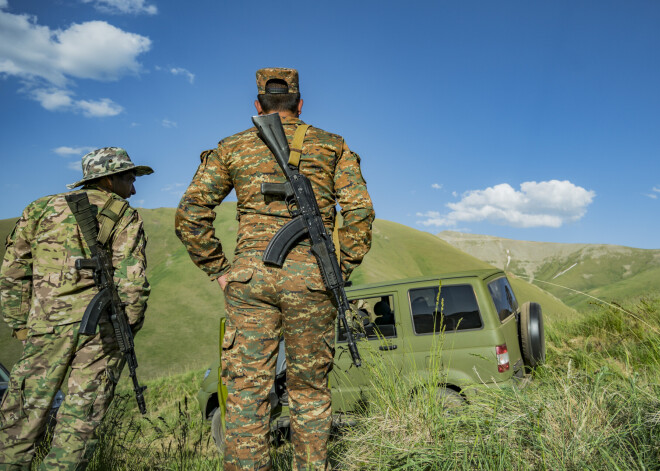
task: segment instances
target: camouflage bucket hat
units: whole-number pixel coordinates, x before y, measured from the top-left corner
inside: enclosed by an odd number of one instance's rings
[[[135,171],[137,177],[153,173],[153,169],[147,166],[138,166],[134,165],[127,153],[123,148],[115,147],[107,147],[92,151],[84,156],[82,160],[83,179],[71,184],[66,185],[70,190],[84,184],[89,181],[105,176],[119,173],[130,170]]]
[[[299,83],[298,72],[296,69],[284,68],[261,68],[256,73],[256,78],[259,95],[267,93],[266,88],[266,83],[270,80],[277,79],[282,80],[288,85],[288,92],[278,92],[281,93],[299,93]]]

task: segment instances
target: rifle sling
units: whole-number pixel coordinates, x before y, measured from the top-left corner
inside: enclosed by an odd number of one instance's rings
[[[93,256],[98,247],[97,235],[98,235],[97,219],[96,219],[98,208],[90,203],[86,192],[78,193],[66,194],[65,199],[78,225],[84,239]]]
[[[303,144],[306,133],[310,126],[310,125],[305,124],[297,126],[290,148],[290,152],[288,164],[297,167],[299,167]],[[332,237],[338,262],[341,260],[341,255],[338,232],[339,228],[338,223],[338,214],[335,217],[335,222],[333,230]]]
[[[94,212],[98,211],[96,206],[91,205],[86,193],[83,193],[84,197],[80,194],[76,195],[67,195],[66,199],[69,206],[91,251],[90,241],[93,244],[94,239],[102,247],[106,246],[116,227],[118,222],[128,208],[128,204],[126,201],[117,199],[111,196],[106,202],[96,218],[98,222],[99,226],[93,227],[84,215],[89,214],[90,208]]]
[[[305,124],[298,126],[294,134],[293,140],[290,149],[290,153],[288,163],[296,167],[299,167],[300,160],[302,152],[302,147],[306,132],[310,126]]]

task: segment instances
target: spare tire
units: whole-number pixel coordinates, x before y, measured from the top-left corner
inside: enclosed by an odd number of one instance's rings
[[[525,365],[530,368],[534,368],[545,361],[546,352],[543,321],[541,306],[537,303],[532,302],[528,302],[523,304],[520,309],[519,324],[519,337],[522,355]]]

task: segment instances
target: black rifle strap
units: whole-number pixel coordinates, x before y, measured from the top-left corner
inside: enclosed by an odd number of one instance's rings
[[[123,215],[128,207],[128,202],[110,196],[98,215],[98,207],[89,203],[88,194],[83,192],[65,195],[65,198],[79,226],[85,240],[93,256],[95,253],[95,247],[102,248],[110,245],[108,243],[120,219]]]
[[[95,256],[99,246],[97,238],[98,234],[97,215],[98,209],[95,205],[91,205],[86,192],[77,193],[67,194],[65,197],[66,201],[74,216],[84,238],[93,256]]]

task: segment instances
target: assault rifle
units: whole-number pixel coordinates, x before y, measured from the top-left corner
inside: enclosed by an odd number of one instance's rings
[[[133,335],[121,300],[113,279],[114,269],[110,255],[98,242],[98,229],[96,216],[97,208],[89,203],[88,197],[85,192],[66,195],[66,200],[73,213],[92,255],[90,259],[79,259],[74,263],[77,270],[92,269],[95,283],[99,290],[85,310],[79,330],[81,334],[90,336],[95,335],[101,315],[107,313],[112,324],[117,342],[127,364],[133,383],[133,387],[140,412],[146,415],[146,406],[143,393],[147,386],[140,386],[137,379],[136,372],[138,364],[134,347]]]
[[[288,163],[290,150],[278,112],[266,115],[251,117],[257,129],[258,135],[271,151],[285,174],[287,182],[282,184],[274,183],[263,183],[261,189],[264,195],[283,197],[293,219],[285,225],[273,236],[263,255],[264,262],[278,267],[282,266],[288,253],[301,239],[309,237],[311,244],[311,250],[317,261],[326,288],[332,293],[338,307],[338,317],[346,332],[349,350],[356,368],[361,366],[361,359],[345,314],[350,310],[344,287],[345,285],[331,236],[326,229],[309,179],[300,173],[297,167]]]

